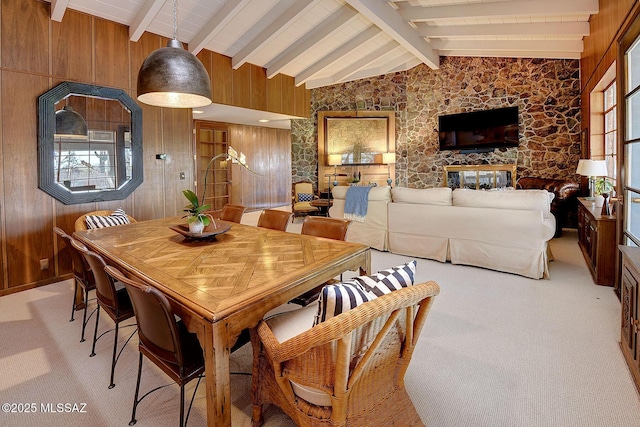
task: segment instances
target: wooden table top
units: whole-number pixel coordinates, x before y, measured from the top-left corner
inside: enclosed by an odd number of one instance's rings
[[[363,253],[369,261],[368,247],[359,244],[320,238],[232,223],[230,230],[211,241],[190,240],[168,228],[186,222],[181,216],[148,221],[114,227],[76,232],[73,236],[93,250],[99,253],[125,272],[139,277],[164,291],[177,301],[184,304],[210,322],[216,322],[248,306],[258,304],[277,293],[287,299],[286,291],[309,281],[327,280],[344,271],[344,265],[356,258],[363,259]],[[327,264],[335,265],[340,271],[327,269]]]

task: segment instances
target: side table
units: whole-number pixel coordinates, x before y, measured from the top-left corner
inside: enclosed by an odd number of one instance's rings
[[[331,199],[315,199],[310,202],[310,206],[317,207],[319,210],[321,215],[328,217],[329,215],[329,209],[332,205],[333,200]]]

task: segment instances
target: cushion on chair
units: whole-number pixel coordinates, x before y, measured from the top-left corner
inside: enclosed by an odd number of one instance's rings
[[[301,202],[309,202],[313,200],[313,194],[305,193],[298,193],[298,201]]]
[[[89,229],[95,229],[107,227],[120,225],[129,224],[130,222],[126,214],[122,208],[117,208],[119,209],[114,210],[112,214],[108,216],[93,215],[89,215],[85,216],[85,221]]]
[[[343,312],[354,308],[363,303],[376,298],[376,295],[367,291],[360,285],[356,282],[350,283],[341,283],[325,285],[320,293],[318,300],[317,315],[314,321],[314,326],[331,318],[337,316]]]

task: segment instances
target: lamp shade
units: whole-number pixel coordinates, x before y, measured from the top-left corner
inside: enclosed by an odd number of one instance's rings
[[[385,164],[395,164],[396,162],[396,153],[394,152],[389,152],[387,153],[383,153],[382,156],[382,163]]]
[[[205,106],[211,104],[211,88],[209,76],[203,64],[191,53],[183,49],[182,43],[176,39],[172,39],[168,43],[167,47],[161,48],[154,51],[145,59],[138,73],[137,86],[138,100],[149,105],[174,108],[192,108]]]
[[[70,106],[66,105],[62,110],[58,110],[55,114],[56,124],[56,129],[55,133],[58,135],[73,136],[87,136],[87,125],[83,117]]]
[[[342,156],[339,154],[331,154],[329,155],[328,156],[328,164],[331,165],[335,166],[343,164],[342,163]]]
[[[584,176],[607,176],[607,169],[605,160],[598,160],[584,159],[579,161],[577,173]]]

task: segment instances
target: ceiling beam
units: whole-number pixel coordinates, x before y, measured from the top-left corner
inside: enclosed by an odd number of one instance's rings
[[[440,54],[444,56],[478,57],[488,57],[511,58],[530,58],[553,59],[580,59],[581,53],[577,52],[542,51],[524,51],[520,50],[508,51],[492,51],[462,50],[441,50]]]
[[[235,70],[250,60],[253,55],[270,42],[277,36],[294,23],[296,20],[307,12],[321,0],[296,0],[292,6],[288,9],[243,48],[232,58],[232,66]]]
[[[301,72],[295,76],[295,85],[299,86],[303,84],[311,77],[345,56],[349,55],[352,51],[358,49],[361,45],[377,35],[380,34],[380,30],[372,24],[366,29],[353,38],[332,51],[328,54],[321,58]]]
[[[232,0],[226,2],[214,15],[188,43],[189,51],[196,55],[210,43],[216,35],[220,33],[228,23],[240,13],[251,0]]]
[[[525,52],[546,51],[551,52],[555,51],[562,52],[582,52],[584,47],[582,40],[476,40],[434,39],[432,42],[434,49],[450,51],[462,50],[469,51],[520,51]]]
[[[51,20],[58,22],[62,21],[64,14],[68,6],[69,0],[51,0]]]
[[[421,24],[417,25],[418,31],[422,37],[435,38],[460,37],[491,36],[544,36],[548,35],[561,36],[572,36],[581,37],[588,36],[590,32],[590,27],[589,22],[550,22],[546,23],[523,23],[495,24],[436,26]]]
[[[268,63],[266,64],[267,74],[267,78],[271,78],[279,73],[299,56],[310,50],[317,44],[326,38],[332,33],[348,23],[353,19],[357,17],[357,12],[347,5],[345,5],[332,14],[326,19],[319,23],[310,31],[287,48]]]
[[[146,30],[161,8],[165,4],[166,0],[146,0],[142,7],[135,16],[129,28],[129,37],[132,42],[137,42]]]
[[[342,82],[349,78],[352,75],[364,69],[372,63],[397,49],[401,47],[394,41],[390,41],[385,44],[372,51],[355,62],[347,66],[332,74],[331,76],[335,83]]]
[[[533,1],[525,0],[518,1],[462,4],[426,7],[413,7],[402,5],[398,11],[404,21],[435,21],[449,19],[482,18],[526,16],[560,15],[571,14],[597,14],[599,10],[598,0],[537,0]]]
[[[429,43],[422,37],[406,22],[401,17],[396,10],[381,0],[344,0],[348,3],[406,49],[411,52],[424,63],[432,69],[438,69],[439,65],[439,56],[432,48]]]

